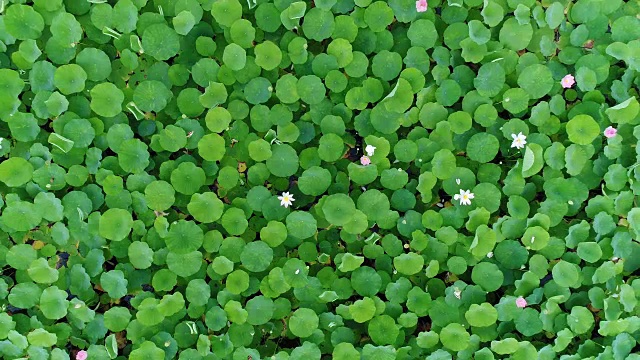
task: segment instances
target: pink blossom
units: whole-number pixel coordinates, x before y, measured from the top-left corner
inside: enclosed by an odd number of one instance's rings
[[[515,302],[516,302],[516,306],[520,308],[525,308],[527,305],[527,301],[521,296],[517,298]]]
[[[569,74],[566,74],[561,81],[561,85],[566,89],[567,88],[571,88],[575,83],[575,79],[573,75]]]
[[[361,164],[365,166],[370,164],[371,162],[370,158],[369,157],[365,155],[366,156],[362,156],[360,159]]]
[[[88,356],[88,353],[84,350],[80,350],[76,355],[76,360],[86,360]]]
[[[426,0],[417,0],[416,3],[416,8],[417,12],[426,12],[428,8],[428,4]]]
[[[604,132],[604,136],[608,138],[612,138],[612,137],[616,136],[617,132],[617,129],[611,126],[610,126],[606,128]]]

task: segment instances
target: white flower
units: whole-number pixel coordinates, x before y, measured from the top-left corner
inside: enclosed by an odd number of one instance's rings
[[[460,205],[470,205],[471,203],[471,199],[475,198],[474,197],[474,194],[469,191],[471,190],[460,190],[460,193],[454,195],[454,200],[458,200],[460,201]]]
[[[520,149],[524,148],[526,143],[526,136],[520,132],[516,135],[517,134],[510,134],[513,139],[513,141],[511,145],[511,148],[515,148]]]
[[[454,295],[457,299],[461,299],[461,290],[456,287],[455,289],[454,287]]]
[[[278,196],[278,200],[282,201],[281,202],[280,204],[286,208],[287,208],[292,205],[293,201],[295,201],[295,200],[292,195],[288,192],[284,192],[283,191],[282,196]]]
[[[376,147],[372,145],[367,145],[365,149],[365,153],[366,152],[368,156],[373,156],[376,149]]]
[[[0,138],[0,151],[2,148],[1,142],[5,139],[1,137]]]
[[[489,252],[487,255],[488,258],[492,258],[494,255],[494,253],[493,252]]]

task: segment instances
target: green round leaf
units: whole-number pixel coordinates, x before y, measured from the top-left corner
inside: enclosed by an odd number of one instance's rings
[[[56,286],[45,288],[42,292],[39,303],[40,309],[45,318],[52,320],[57,320],[66,316],[69,301],[67,299],[67,293]]]
[[[291,235],[300,239],[305,239],[310,237],[316,234],[317,228],[317,222],[311,214],[307,212],[298,211],[294,211],[289,214],[286,218],[286,222],[287,232]]]
[[[6,30],[11,36],[19,40],[38,39],[45,27],[45,23],[42,16],[30,6],[18,4],[15,4],[7,7],[4,17],[4,22]]]
[[[474,283],[478,284],[486,291],[494,291],[500,288],[504,280],[504,276],[502,272],[495,264],[483,262],[478,264],[473,268],[471,277]]]
[[[67,95],[83,91],[85,87],[85,82],[87,79],[87,74],[81,66],[74,64],[67,65],[63,65],[57,69],[54,76],[54,84],[59,89],[62,94]]]
[[[98,115],[106,117],[113,117],[122,112],[122,104],[124,100],[124,93],[112,83],[103,83],[97,85],[91,89],[90,93],[91,97],[91,109]]]
[[[217,221],[223,215],[224,204],[213,192],[206,192],[201,194],[194,194],[191,196],[191,200],[187,206],[190,214],[198,221],[204,223],[209,223]]]
[[[479,305],[477,304],[472,304],[469,309],[465,314],[465,317],[471,326],[478,327],[486,327],[495,324],[498,319],[498,311],[490,304],[485,302]]]
[[[461,351],[467,348],[470,344],[470,334],[465,330],[463,326],[457,323],[451,323],[443,328],[440,333],[439,337],[441,342],[443,346],[450,350],[455,351]]]
[[[0,163],[0,180],[6,185],[10,187],[19,187],[25,184],[32,179],[34,170],[33,165],[23,158],[19,157],[12,157],[12,158],[5,160]]]
[[[115,241],[120,241],[126,238],[129,234],[133,226],[133,219],[131,213],[123,209],[112,208],[104,212],[100,218],[99,225],[99,234],[104,238]]]
[[[165,240],[168,250],[176,254],[186,254],[197,250],[202,246],[204,238],[203,230],[192,221],[180,220],[171,224],[170,228]]]
[[[494,159],[499,150],[499,140],[494,136],[487,133],[477,133],[470,138],[466,148],[469,158],[480,163],[487,163]]]
[[[185,195],[191,195],[197,192],[204,184],[206,180],[206,176],[204,170],[189,162],[185,162],[177,166],[171,173],[171,183],[176,191]]]
[[[554,281],[560,286],[565,287],[577,287],[580,283],[580,277],[579,268],[575,265],[566,261],[562,260],[553,266],[552,272]]]
[[[386,345],[395,343],[396,339],[399,334],[399,329],[394,320],[391,316],[387,315],[382,315],[373,318],[369,323],[367,331],[373,342],[378,345]]]
[[[100,284],[102,288],[106,291],[111,298],[116,299],[120,298],[126,295],[127,291],[128,280],[126,280],[122,271],[118,270],[113,270],[111,271],[102,273],[100,279]]]
[[[255,56],[255,64],[268,71],[277,68],[282,60],[282,54],[279,47],[271,41],[266,41],[255,46],[254,50]]]
[[[293,175],[298,170],[299,164],[299,159],[297,153],[291,146],[284,144],[280,145],[272,145],[272,155],[266,162],[267,167],[272,174],[279,177],[287,177]]]
[[[356,209],[355,204],[351,198],[344,194],[334,194],[326,197],[322,206],[322,210],[325,217],[329,222],[337,226],[341,226],[349,222],[355,214]]]
[[[142,43],[145,53],[159,61],[167,60],[176,55],[180,49],[180,39],[177,33],[172,29],[163,23],[158,24],[154,24],[146,28],[142,34]]]
[[[420,255],[412,252],[410,253],[402,254],[394,258],[393,262],[395,267],[399,273],[407,275],[412,275],[416,274],[421,271],[424,265],[424,258]]]
[[[159,211],[163,211],[168,209],[172,206],[175,201],[175,192],[173,188],[170,184],[165,181],[159,180],[161,181],[154,181],[148,184],[145,189],[145,197],[148,207],[153,210]]]
[[[586,145],[591,143],[600,133],[600,128],[596,121],[589,115],[580,114],[573,117],[566,125],[566,130],[570,141],[580,145]]]
[[[246,217],[244,213],[241,209],[235,208],[229,208],[224,214],[221,219],[222,225],[227,232],[232,235],[241,235],[247,229],[248,223]]]
[[[521,72],[518,78],[518,85],[527,92],[532,99],[536,99],[547,95],[551,90],[554,84],[551,72],[548,67],[540,64],[535,64],[527,67]]]
[[[301,338],[305,338],[311,336],[314,330],[318,328],[319,322],[319,318],[313,310],[305,308],[299,308],[292,314],[288,321],[290,330],[292,334],[296,336]]]
[[[245,246],[240,256],[242,263],[246,269],[252,272],[261,272],[267,269],[270,265],[273,258],[273,251],[265,242],[259,241],[254,241]]]

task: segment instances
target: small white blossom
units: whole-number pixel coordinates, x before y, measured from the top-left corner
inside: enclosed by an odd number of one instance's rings
[[[365,152],[366,152],[368,156],[373,156],[376,149],[376,147],[372,145],[367,145],[365,148]]]
[[[278,200],[282,201],[281,202],[280,204],[286,208],[287,208],[292,205],[293,201],[295,201],[295,200],[292,195],[288,192],[284,192],[283,191],[282,196],[278,196]]]
[[[463,190],[461,189],[459,194],[455,194],[454,196],[454,200],[458,200],[460,201],[460,205],[470,205],[471,203],[471,199],[475,198],[474,197],[474,194],[469,191],[471,190]]]
[[[456,287],[455,289],[454,287],[454,295],[457,299],[461,299],[461,290]]]
[[[494,255],[494,253],[493,252],[489,252],[487,255],[488,258],[492,258]]]
[[[513,139],[513,141],[511,145],[511,148],[515,148],[520,149],[524,148],[526,143],[526,136],[521,132],[520,131],[517,135],[515,134],[510,134]]]
[[[1,137],[0,138],[0,151],[2,148],[1,142],[5,139]]]

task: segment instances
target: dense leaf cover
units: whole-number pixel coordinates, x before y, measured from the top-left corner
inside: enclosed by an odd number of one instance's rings
[[[312,0],[0,0],[0,294],[0,357],[4,359],[254,359],[391,359],[639,359],[640,319],[640,227],[638,147],[640,124],[640,2],[616,0]]]

